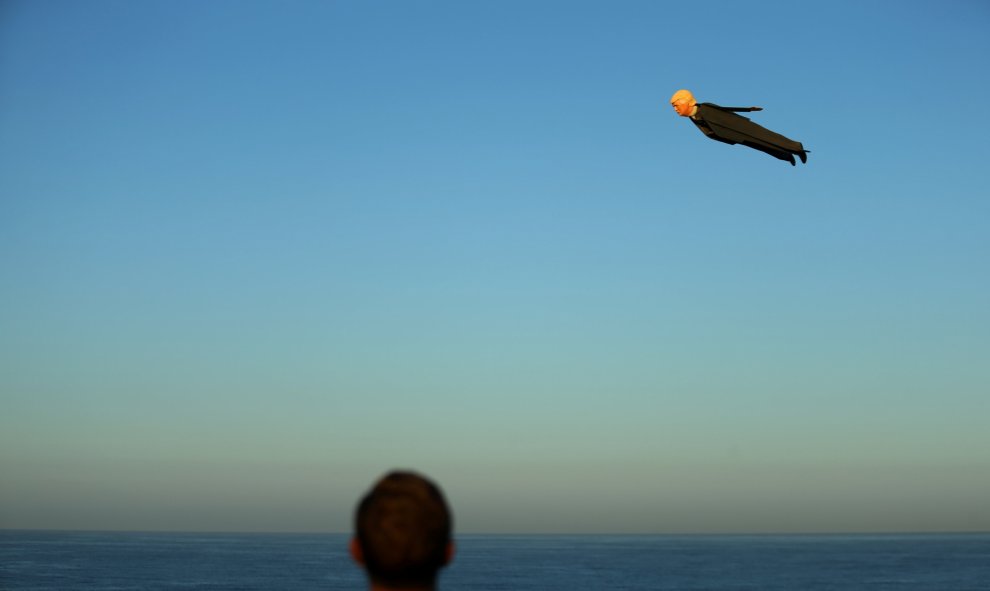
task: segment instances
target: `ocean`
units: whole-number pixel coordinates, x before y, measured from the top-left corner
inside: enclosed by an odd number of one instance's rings
[[[885,591],[990,591],[990,534],[929,535],[587,536],[458,536],[458,555],[440,579],[440,590],[517,591],[593,590],[764,591]],[[348,536],[341,534],[216,534],[24,531],[0,530],[0,590],[11,591],[275,590],[324,591],[366,589],[364,576],[350,561],[346,551]]]

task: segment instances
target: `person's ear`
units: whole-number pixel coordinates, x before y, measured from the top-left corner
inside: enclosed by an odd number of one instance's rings
[[[353,560],[358,564],[363,566],[365,562],[362,549],[360,543],[356,537],[352,537],[349,544],[349,552]]]
[[[445,547],[444,560],[444,566],[450,563],[453,559],[455,553],[456,547],[454,541],[449,541]]]

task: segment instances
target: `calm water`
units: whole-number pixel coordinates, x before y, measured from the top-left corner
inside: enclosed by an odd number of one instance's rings
[[[458,555],[441,580],[441,589],[534,591],[587,589],[628,590],[846,590],[990,591],[990,535],[856,536],[459,536]],[[346,556],[346,535],[193,534],[0,531],[0,589],[7,591],[76,590],[86,591],[135,590],[350,590],[366,588],[363,577]]]

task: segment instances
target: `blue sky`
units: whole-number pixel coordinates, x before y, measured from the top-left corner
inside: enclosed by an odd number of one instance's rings
[[[985,173],[990,9],[982,2],[671,4],[655,2],[100,2],[4,2],[0,20],[0,528],[346,531],[356,497],[386,468],[411,466],[437,478],[452,498],[461,532],[990,531],[990,305],[990,184]],[[752,118],[810,148],[809,164],[793,167],[753,150],[709,141],[668,106],[679,87],[720,105],[765,107]]]

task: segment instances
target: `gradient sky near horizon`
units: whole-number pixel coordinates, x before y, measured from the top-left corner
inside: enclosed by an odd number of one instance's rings
[[[990,530],[990,117],[990,4],[983,2],[410,2],[88,1],[4,1],[0,16],[0,528],[276,531],[347,531],[356,498],[388,467],[413,467],[437,478],[451,499],[461,532],[810,532]],[[806,144],[810,162],[794,168],[759,152],[709,141],[667,104],[679,87],[722,105],[765,107],[754,120]]]

